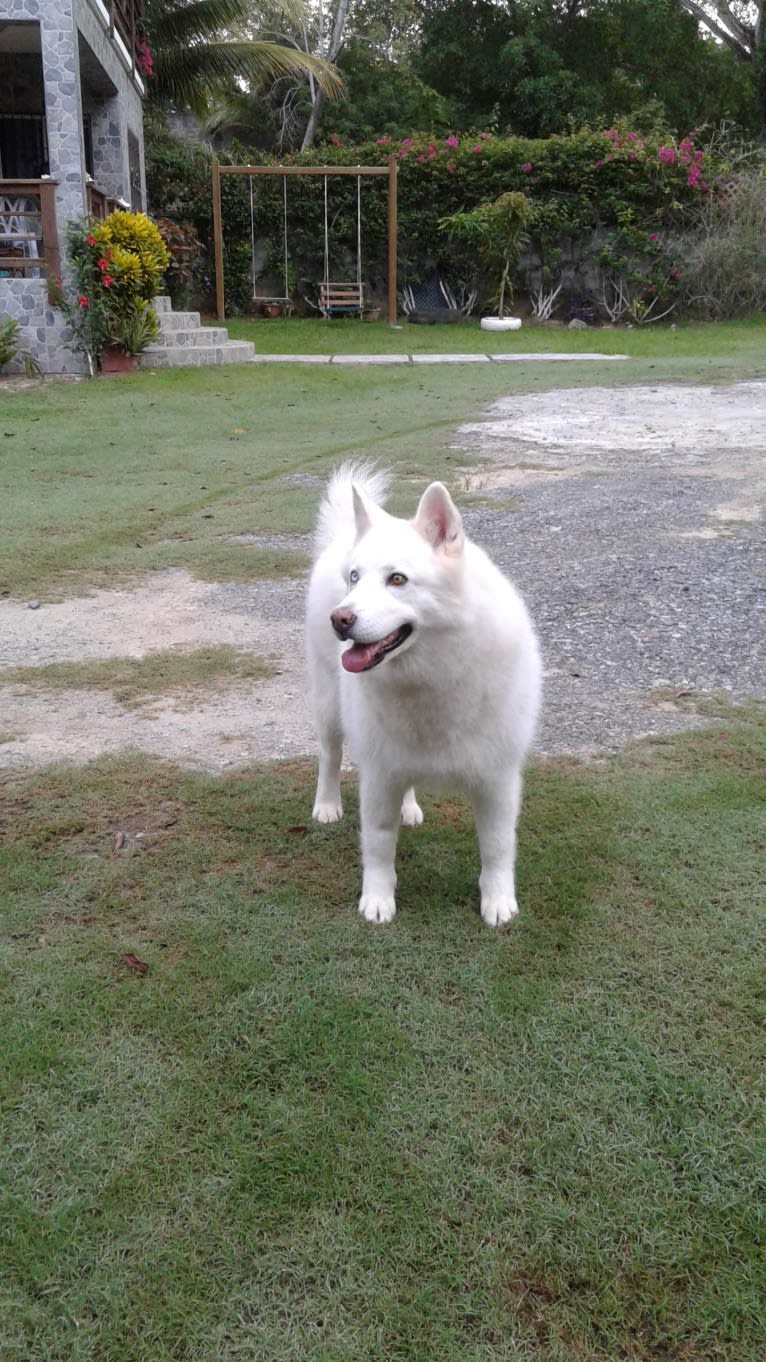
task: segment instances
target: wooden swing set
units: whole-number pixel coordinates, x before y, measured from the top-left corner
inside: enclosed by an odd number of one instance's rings
[[[283,177],[283,236],[285,288],[284,296],[279,298],[261,298],[263,302],[288,302],[288,278],[287,179],[294,175],[324,176],[324,277],[318,284],[319,307],[323,316],[346,315],[361,315],[364,309],[364,292],[362,276],[361,187],[362,176],[388,176],[388,265],[387,298],[389,324],[395,325],[397,314],[397,165],[393,159],[385,166],[241,166],[221,165],[217,157],[212,160],[212,182],[214,245],[216,276],[216,313],[219,320],[225,320],[222,211],[221,206],[221,175],[275,175]],[[357,176],[357,225],[356,280],[334,281],[330,279],[330,231],[328,207],[328,178],[338,176]],[[251,177],[250,184],[251,244],[255,244],[255,217]]]

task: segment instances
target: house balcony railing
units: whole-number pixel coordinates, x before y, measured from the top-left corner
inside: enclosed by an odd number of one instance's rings
[[[11,277],[45,277],[54,278],[60,276],[60,254],[56,222],[55,199],[56,180],[48,179],[0,180],[0,279]]]
[[[91,0],[91,4],[99,14],[112,39],[122,51],[124,57],[134,76],[140,78],[141,65],[140,52],[143,40],[143,29],[141,21],[142,9],[141,0]]]
[[[95,184],[89,183],[86,188],[87,202],[87,209],[90,217],[100,220],[108,216],[113,210],[125,206],[123,201],[108,195],[103,191],[97,188]]]

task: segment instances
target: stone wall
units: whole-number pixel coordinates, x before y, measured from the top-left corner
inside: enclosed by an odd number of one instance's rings
[[[50,306],[47,295],[47,284],[45,279],[0,279],[0,314],[20,321],[19,349],[27,352],[35,358],[43,373],[83,373],[85,366],[81,357],[66,348],[66,341],[72,337],[68,325],[61,314]],[[24,364],[19,357],[3,369],[3,374],[24,372]]]

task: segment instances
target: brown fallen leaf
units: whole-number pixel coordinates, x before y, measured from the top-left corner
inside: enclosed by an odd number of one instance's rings
[[[121,961],[125,966],[140,975],[146,975],[149,970],[149,964],[141,960],[134,953],[127,953],[121,957]]]
[[[287,826],[285,830],[288,834],[304,834],[308,832],[308,825],[304,823],[300,823]]]
[[[124,832],[120,831],[114,834],[112,849],[115,853],[124,848],[126,844],[126,836]]]

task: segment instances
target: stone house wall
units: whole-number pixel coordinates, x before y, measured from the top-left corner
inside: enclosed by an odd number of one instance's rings
[[[109,196],[139,208],[145,205],[145,182],[141,91],[126,62],[127,52],[108,32],[108,12],[100,0],[0,0],[0,21],[24,21],[39,25],[41,55],[15,54],[4,62],[13,79],[1,82],[0,110],[9,113],[35,111],[17,107],[40,99],[39,80],[42,72],[50,176],[56,183],[56,217],[62,258],[67,222],[84,218],[88,207],[84,135],[84,116],[90,116],[94,183]],[[73,372],[82,367],[80,360],[64,347],[65,324],[59,314],[49,307],[44,279],[0,277],[0,313],[19,319],[22,327],[21,346],[34,355],[45,372]]]

